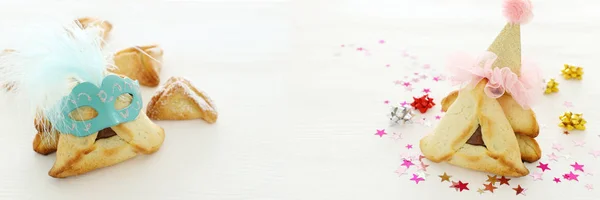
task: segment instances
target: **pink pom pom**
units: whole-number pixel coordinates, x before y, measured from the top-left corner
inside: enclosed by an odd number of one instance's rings
[[[530,21],[533,16],[532,11],[532,6],[530,1],[528,0],[505,0],[504,5],[504,14],[510,23],[515,24],[524,24]]]

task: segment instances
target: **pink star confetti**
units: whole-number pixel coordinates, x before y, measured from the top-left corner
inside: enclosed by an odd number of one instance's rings
[[[410,86],[404,88],[406,89],[404,90],[409,91],[413,91],[411,90],[415,89]]]
[[[415,165],[409,160],[404,159],[403,161],[403,165],[402,163],[401,166],[405,166],[406,168],[410,168],[410,166]]]
[[[398,174],[398,176],[402,176],[403,175],[407,173],[405,173],[407,170],[407,168],[400,167],[394,172]]]
[[[542,173],[536,172],[531,175],[529,176],[532,176],[534,181],[537,180],[542,180]]]
[[[390,64],[386,64],[385,67],[390,67]]]
[[[554,177],[553,181],[557,183],[561,182],[560,178],[556,177]]]
[[[386,42],[383,40],[379,40],[380,45],[381,44],[384,44]]]
[[[390,137],[394,140],[398,140],[403,139],[402,137],[402,133],[396,134],[398,133],[393,133],[392,137]]]
[[[424,64],[423,67],[425,69],[430,69],[430,65],[428,64]]]
[[[573,107],[572,102],[568,101],[566,101],[562,104],[566,107]]]
[[[437,115],[435,117],[436,120],[440,120],[441,118],[441,116]]]
[[[553,152],[554,153],[550,154],[547,155],[549,160],[554,161],[558,161],[557,158],[558,160],[558,156]]]
[[[424,181],[424,179],[420,177],[416,174],[413,174],[413,178],[409,179],[412,181],[415,181],[417,185],[420,181]]]
[[[543,172],[547,170],[551,170],[548,166],[548,164],[545,164],[541,162],[538,163],[540,164],[536,167],[539,168],[543,171],[541,172]]]
[[[586,189],[591,190],[593,190],[593,185],[589,184],[587,184],[585,185]]]
[[[365,50],[361,47],[357,48],[357,51],[361,51]]]
[[[422,159],[427,158],[425,156],[421,155],[420,154],[418,158],[419,162],[422,162]]]
[[[426,163],[420,162],[419,166],[418,164],[417,166],[417,170],[422,171],[427,171],[427,167],[430,166],[425,164]]]
[[[345,47],[344,43],[343,45],[342,43],[341,47]]]
[[[405,101],[404,100],[401,104],[402,107],[404,107],[408,105],[408,104],[410,104]]]
[[[585,145],[585,141],[583,140],[576,140],[578,141],[574,140],[573,142],[576,147],[583,147]]]
[[[457,191],[459,191],[458,184],[458,182],[456,182],[452,181],[452,186],[451,184],[450,188],[453,188]]]
[[[600,150],[593,150],[588,153],[595,157],[596,159],[599,155],[600,157]]]
[[[394,82],[395,85],[400,85],[404,83],[403,81],[397,80],[395,81]]]
[[[419,77],[422,79],[427,79],[427,76],[424,74]]]
[[[575,174],[572,172],[568,173],[570,174],[565,174],[564,173],[563,178],[571,181],[574,180],[578,181],[578,176],[580,175]]]
[[[385,100],[384,103],[385,104],[389,104],[389,100]]]
[[[561,147],[563,146],[557,143],[554,143],[552,147],[552,149],[554,149],[560,152],[561,151],[565,148]]]
[[[428,88],[426,88],[424,89],[423,90],[424,93],[429,93],[430,91],[430,89]]]
[[[437,77],[433,77],[433,80],[437,82],[440,81],[440,77],[436,76]]]
[[[404,57],[408,57],[409,55],[406,51],[405,49],[402,53],[403,58]]]
[[[382,136],[388,134],[384,131],[386,130],[384,129],[381,130],[377,129],[377,133],[375,133],[375,135],[379,135],[381,138]]]
[[[409,57],[414,60],[414,59],[418,58],[416,56],[412,55]]]
[[[412,82],[417,83],[419,82],[419,78],[414,78],[413,77]]]
[[[411,149],[414,147],[410,144],[407,144],[406,147],[407,149]]]
[[[585,165],[581,165],[576,162],[575,163],[571,165],[574,169],[575,171],[579,171],[584,172],[583,168],[584,166]]]
[[[411,85],[411,83],[409,82],[403,82],[402,84],[406,87],[412,86]]]

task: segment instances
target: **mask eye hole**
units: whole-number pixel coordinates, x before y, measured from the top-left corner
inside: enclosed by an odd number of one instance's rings
[[[69,117],[74,120],[77,121],[86,121],[94,118],[98,116],[98,112],[93,108],[89,106],[82,106],[69,113]]]
[[[128,93],[127,93],[120,95],[115,101],[114,108],[115,106],[115,110],[120,110],[124,108],[125,108],[131,104],[133,99],[133,95]]]

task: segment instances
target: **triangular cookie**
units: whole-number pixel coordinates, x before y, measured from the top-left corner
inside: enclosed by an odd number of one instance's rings
[[[158,150],[164,141],[164,130],[160,127],[152,122],[144,113],[140,113],[135,120],[104,129],[91,135],[84,137],[79,137],[69,134],[64,134],[56,131],[48,133],[52,125],[44,119],[35,121],[35,125],[38,132],[34,141],[34,151],[45,155],[57,151],[55,164],[49,172],[51,177],[62,178],[82,174],[96,169],[114,165],[131,158],[135,156],[139,153],[146,154],[150,154]],[[75,119],[84,120],[93,118],[97,113],[89,107],[83,107],[75,110],[71,117]],[[121,109],[127,106],[131,103],[131,98],[124,97],[119,97],[115,105],[116,109]]]
[[[432,133],[424,137],[420,142],[420,147],[422,152],[426,158],[434,162],[441,162],[446,161],[451,164],[477,170],[505,176],[526,176],[529,172],[522,162],[518,142],[509,122],[506,118],[499,103],[493,98],[488,97],[483,90],[488,79],[482,79],[473,90],[463,89],[459,94],[455,101],[448,109],[446,115]],[[477,129],[481,129],[482,139],[487,147],[469,145],[467,142]]]
[[[189,80],[181,77],[171,77],[151,99],[147,107],[147,114],[151,119],[158,120],[177,120],[202,119],[209,123],[215,123],[218,117],[215,105],[207,94],[202,91],[197,89]]]
[[[515,132],[519,146],[522,160],[526,162],[533,162],[538,161],[541,157],[541,149],[535,138],[539,132],[539,127],[536,119],[535,114],[532,110],[525,110],[517,104],[511,96],[506,94],[497,99],[512,127]],[[442,100],[442,110],[446,111],[451,104],[455,101],[458,95],[458,91],[453,91]],[[473,143],[469,143],[474,145]]]
[[[116,53],[113,58],[116,68],[110,68],[109,71],[118,74],[124,75],[134,80],[138,80],[141,85],[152,87],[158,86],[160,82],[159,74],[162,67],[162,62],[163,50],[157,45],[149,45],[147,46],[140,46],[124,49]]]

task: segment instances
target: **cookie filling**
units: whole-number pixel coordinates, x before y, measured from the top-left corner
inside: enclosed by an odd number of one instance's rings
[[[478,127],[473,134],[468,140],[466,143],[469,144],[477,146],[481,146],[485,147],[485,144],[483,140],[481,130],[481,126],[478,126]]]
[[[116,132],[109,127],[110,128],[101,129],[103,130],[99,131],[97,136],[96,141],[102,139],[109,138],[117,135]]]

